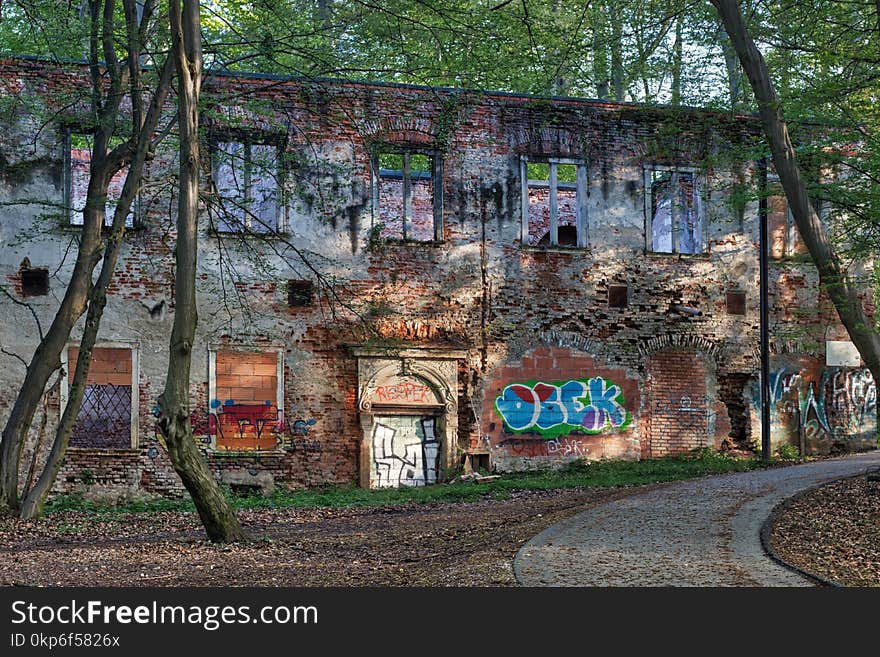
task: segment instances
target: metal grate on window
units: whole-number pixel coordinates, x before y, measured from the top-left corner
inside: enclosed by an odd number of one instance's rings
[[[93,448],[131,448],[131,385],[91,384],[86,386],[81,407],[69,443],[70,447]]]

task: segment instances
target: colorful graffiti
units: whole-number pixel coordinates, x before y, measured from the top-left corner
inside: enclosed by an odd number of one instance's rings
[[[808,370],[787,370],[783,368],[771,373],[769,380],[771,419],[775,431],[785,431],[786,424],[793,423],[802,432],[806,441],[843,440],[873,436],[876,430],[877,393],[870,370],[829,368],[822,370],[821,375],[812,376]],[[752,400],[756,410],[760,410],[760,391],[756,382]]]
[[[495,409],[504,422],[507,429],[515,433],[534,432],[546,437],[556,437],[575,432],[594,434],[613,429],[624,429],[631,423],[631,414],[625,409],[622,388],[602,376],[556,383],[534,382],[509,384],[495,400]]]
[[[254,437],[259,441],[265,434],[280,431],[283,424],[283,414],[277,407],[269,402],[262,404],[237,404],[232,400],[227,400],[224,404],[215,398],[210,405],[209,423],[208,430],[209,434],[221,437],[243,439],[249,437]]]
[[[500,441],[495,448],[508,448],[513,454],[531,456],[569,456],[586,457],[591,450],[581,438],[575,437],[553,438],[548,439],[542,436],[530,434],[517,434]]]

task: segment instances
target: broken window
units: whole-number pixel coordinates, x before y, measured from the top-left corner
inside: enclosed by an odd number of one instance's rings
[[[214,181],[219,199],[216,209],[215,228],[221,232],[271,233],[280,231],[280,177],[278,145],[245,140],[241,141],[221,141],[213,142],[212,164]]]
[[[66,190],[67,201],[66,205],[69,210],[69,225],[83,226],[83,209],[85,208],[89,183],[94,138],[92,134],[68,132],[67,167],[68,172]],[[121,195],[128,169],[126,165],[110,179],[105,209],[104,226],[111,226],[117,203]],[[136,201],[126,219],[125,227],[132,227],[134,223]],[[114,140],[110,146],[111,150],[120,140]]]
[[[587,216],[587,169],[583,161],[553,158],[531,158],[522,157],[521,162],[522,200],[522,243],[532,246],[560,246],[587,247],[589,243]]]
[[[704,207],[701,198],[697,174],[694,170],[664,167],[656,167],[646,171],[646,199],[649,222],[650,252],[663,253],[699,254],[706,252]]]
[[[96,347],[92,349],[90,365],[80,409],[71,434],[69,445],[76,448],[111,449],[128,449],[136,446],[136,390],[133,384],[136,379],[134,350],[130,348],[106,348]],[[67,358],[68,384],[72,383],[78,358],[79,348],[70,347]]]
[[[442,212],[442,173],[440,157],[436,152],[407,150],[402,151],[380,151],[373,156],[371,165],[373,186],[374,226],[379,226],[379,236],[384,239],[424,242],[443,241]]]
[[[770,174],[768,180],[767,215],[769,239],[769,253],[771,258],[782,258],[807,254],[806,246],[801,239],[785,194],[776,176]]]
[[[214,438],[214,444],[217,450],[265,450],[277,448],[279,429],[283,426],[282,357],[281,351],[252,351],[218,350],[210,352],[210,376],[209,431]]]

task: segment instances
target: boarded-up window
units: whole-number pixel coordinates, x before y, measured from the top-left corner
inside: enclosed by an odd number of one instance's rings
[[[439,156],[432,153],[404,151],[400,152],[381,152],[372,157],[374,210],[380,230],[380,237],[387,239],[427,242],[442,239],[441,170]]]
[[[82,225],[84,220],[83,212],[86,202],[90,176],[90,170],[93,148],[93,135],[73,132],[69,134],[68,173],[68,187],[67,191],[69,212],[69,221],[71,225]],[[105,208],[105,226],[111,226],[118,199],[121,195],[128,169],[124,167],[112,177],[109,184]],[[132,210],[126,218],[126,227],[132,227],[134,223],[134,214]]]
[[[215,395],[211,402],[212,429],[215,435],[217,449],[242,450],[272,449],[276,446],[278,428],[282,419],[278,402],[278,352],[216,351]]]
[[[807,253],[807,249],[801,239],[788,204],[785,194],[777,180],[771,179],[769,183],[769,192],[767,200],[767,213],[769,240],[769,253],[771,258],[783,258]]]
[[[123,449],[132,447],[132,429],[133,373],[131,348],[94,348],[81,407],[74,426],[69,443],[70,447]],[[72,347],[68,352],[68,381],[72,382],[78,358],[78,349]]]

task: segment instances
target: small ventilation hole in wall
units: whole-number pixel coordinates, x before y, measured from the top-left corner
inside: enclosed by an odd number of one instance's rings
[[[288,294],[288,306],[295,307],[308,306],[312,304],[314,290],[314,286],[312,282],[308,280],[288,280],[287,288]]]
[[[47,295],[49,291],[49,287],[48,270],[37,268],[35,269],[25,269],[21,270],[21,287],[23,296],[40,296]]]
[[[625,308],[628,304],[628,286],[624,285],[610,285],[608,291],[608,306],[614,308]]]

